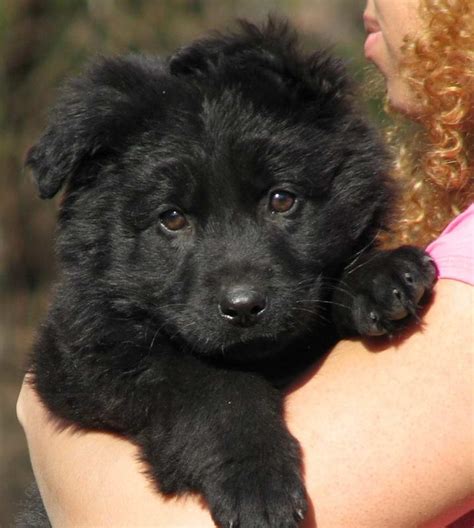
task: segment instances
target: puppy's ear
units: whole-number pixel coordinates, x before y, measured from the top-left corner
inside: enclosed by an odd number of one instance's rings
[[[133,56],[123,58],[101,59],[94,64],[81,76],[70,81],[62,90],[58,101],[50,114],[48,126],[36,145],[29,150],[25,164],[32,169],[41,198],[52,198],[67,181],[79,184],[91,178],[96,167],[109,155],[117,151],[126,140],[151,112],[157,111],[157,106],[150,101],[157,97],[157,91],[161,89],[163,70],[156,60]]]
[[[190,76],[200,80],[208,79],[225,83],[238,83],[242,89],[242,79],[246,79],[244,84],[255,86],[260,79],[262,86],[276,88],[302,104],[314,100],[346,98],[352,92],[351,85],[344,64],[325,50],[320,50],[309,56],[301,52],[296,32],[286,19],[270,16],[265,24],[260,27],[245,20],[239,20],[240,29],[236,32],[225,34],[215,32],[209,36],[182,48],[169,58],[169,66],[171,74],[179,76]]]

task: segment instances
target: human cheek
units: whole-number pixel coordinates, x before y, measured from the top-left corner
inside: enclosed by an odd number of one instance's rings
[[[385,47],[387,58],[387,63],[390,64],[390,70],[395,72],[399,70],[399,66],[402,58],[402,48],[404,43],[404,39],[399,33],[395,33],[387,31],[383,32]]]

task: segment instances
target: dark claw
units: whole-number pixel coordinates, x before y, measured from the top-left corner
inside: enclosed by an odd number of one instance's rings
[[[305,512],[301,509],[297,509],[295,513],[297,518],[301,521],[303,520],[305,516]]]
[[[429,264],[435,267],[435,263],[433,259],[428,255],[426,254],[422,259],[423,264]]]
[[[416,305],[410,304],[407,307],[407,309],[409,313],[418,324],[421,320],[421,319],[418,314]]]

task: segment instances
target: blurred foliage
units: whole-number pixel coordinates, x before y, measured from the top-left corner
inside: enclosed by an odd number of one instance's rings
[[[348,58],[351,68],[358,77],[363,70],[362,46],[363,34],[361,19],[364,0],[0,0],[0,293],[0,396],[2,403],[0,410],[0,526],[8,526],[19,494],[30,475],[23,436],[15,420],[14,405],[22,374],[22,362],[31,345],[34,329],[46,310],[48,289],[55,274],[53,239],[56,202],[41,202],[37,197],[32,179],[22,168],[26,152],[38,136],[46,120],[47,110],[63,80],[78,71],[85,61],[98,54],[113,54],[142,50],[164,54],[210,29],[228,27],[236,17],[262,20],[268,12],[276,12],[289,17],[301,31],[305,47],[310,50],[321,42],[333,44],[338,52]]]

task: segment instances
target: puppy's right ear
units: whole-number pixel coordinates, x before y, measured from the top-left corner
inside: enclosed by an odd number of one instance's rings
[[[160,62],[153,58],[135,55],[124,57],[101,59],[90,66],[83,75],[70,81],[62,90],[58,101],[50,114],[47,128],[37,143],[29,151],[26,158],[26,166],[30,167],[36,180],[41,198],[52,198],[67,181],[79,185],[95,176],[96,170],[110,154],[120,151],[130,135],[150,116],[159,112],[161,107],[160,100],[161,94],[169,90],[169,82]]]
[[[80,78],[72,81],[62,90],[58,102],[50,113],[48,126],[38,142],[28,151],[25,163],[27,167],[31,168],[38,187],[40,198],[53,198],[67,180],[76,174],[83,163],[91,160],[104,144],[103,138],[101,137],[100,116],[104,101],[104,94],[97,93],[97,88],[86,78]]]

